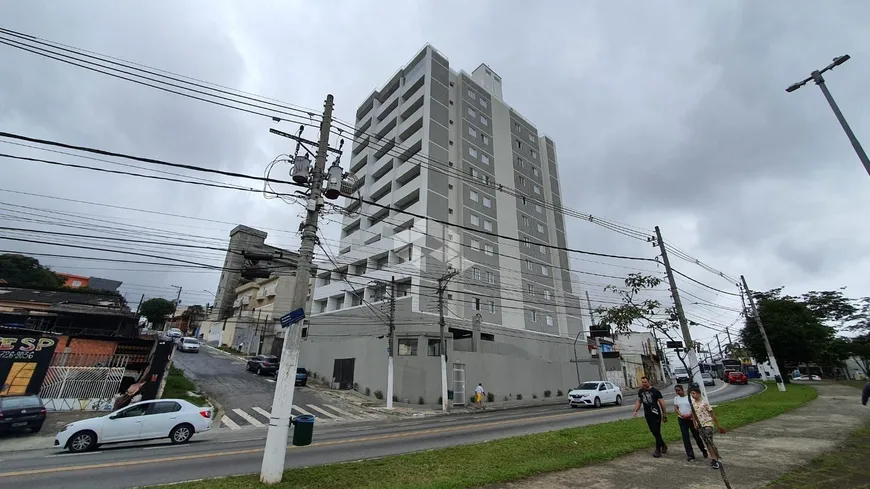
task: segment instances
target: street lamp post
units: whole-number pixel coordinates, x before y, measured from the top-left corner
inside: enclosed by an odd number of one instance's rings
[[[795,83],[786,88],[786,92],[791,93],[804,86],[810,81],[815,82],[819,87],[841,125],[856,153],[864,166],[869,176],[870,174],[870,160],[848,124],[830,92],[827,88],[822,74],[842,64],[850,59],[850,56],[847,54],[833,59],[832,63],[821,70],[815,70],[805,79]]]

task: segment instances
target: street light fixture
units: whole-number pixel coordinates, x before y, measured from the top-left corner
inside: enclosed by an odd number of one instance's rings
[[[829,91],[826,86],[822,74],[833,69],[835,67],[841,65],[850,59],[850,55],[846,54],[833,59],[832,63],[821,70],[815,70],[805,79],[798,82],[794,83],[786,88],[786,92],[790,93],[795,91],[802,87],[811,81],[815,82],[822,92],[850,141],[856,153],[864,166],[869,176],[870,174],[870,160],[863,148],[855,136]]]

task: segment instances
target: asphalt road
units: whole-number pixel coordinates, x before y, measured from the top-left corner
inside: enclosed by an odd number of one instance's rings
[[[11,487],[85,489],[116,489],[240,474],[259,472],[264,443],[265,430],[242,432],[224,431],[196,435],[190,444],[175,446],[163,442],[131,447],[107,447],[95,452],[74,455],[54,450],[31,451],[0,454],[0,487]],[[376,420],[315,428],[314,443],[307,447],[291,447],[287,452],[287,468],[356,460],[477,442],[631,418],[634,399],[627,400],[627,405],[590,409],[571,409],[565,406],[546,406],[399,421],[391,420]],[[756,383],[745,386],[719,386],[709,397],[714,404],[741,397],[760,391],[762,387]],[[669,403],[673,394],[666,394]]]

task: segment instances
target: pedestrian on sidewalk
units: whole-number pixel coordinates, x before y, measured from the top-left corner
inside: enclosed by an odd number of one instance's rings
[[[638,393],[638,399],[635,404],[634,415],[636,417],[642,405],[644,409],[644,415],[650,431],[655,439],[656,447],[652,457],[660,458],[662,454],[667,454],[667,446],[661,436],[661,424],[668,421],[663,396],[659,390],[651,386],[646,376],[641,378],[642,386]]]
[[[475,390],[475,399],[477,408],[486,409],[483,405],[483,399],[485,394],[485,390],[482,386],[482,383],[480,383]]]
[[[722,434],[727,432],[720,424],[717,416],[713,408],[708,402],[703,400],[700,390],[697,386],[692,386],[689,391],[692,399],[692,403],[695,413],[694,425],[696,429],[703,431],[704,436],[711,459],[711,468],[718,470],[720,467],[718,450],[713,442],[714,426]]]
[[[674,407],[675,411],[678,416],[678,422],[687,457],[687,461],[691,462],[696,460],[690,436],[693,437],[704,458],[708,458],[708,453],[698,430],[694,425],[691,403],[691,400],[686,393],[683,385],[677,384],[674,389],[676,394],[674,401]]]

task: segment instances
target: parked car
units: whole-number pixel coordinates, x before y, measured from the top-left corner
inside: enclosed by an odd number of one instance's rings
[[[589,406],[599,407],[604,403],[613,403],[617,405],[621,405],[623,401],[620,388],[609,382],[603,381],[589,381],[580,385],[575,389],[570,390],[568,394],[570,407]]]
[[[249,371],[253,371],[260,375],[275,374],[278,370],[279,364],[279,360],[276,356],[268,355],[258,355],[247,360],[246,369]]]
[[[183,337],[177,344],[177,349],[183,352],[189,352],[198,353],[200,347],[200,343],[196,338],[190,337]]]
[[[701,374],[702,379],[705,386],[715,386],[715,380],[713,376],[709,373],[705,372]]]
[[[41,429],[46,418],[46,409],[41,400],[37,395],[25,395],[21,396],[10,396],[0,397],[0,432],[29,429],[33,433],[38,433]]]
[[[57,433],[54,445],[75,453],[83,452],[95,449],[100,445],[167,438],[174,444],[187,443],[194,434],[208,431],[211,427],[212,419],[212,411],[210,407],[198,407],[187,401],[179,399],[161,399],[136,403],[107,415],[83,420],[68,424]]]
[[[744,385],[748,384],[748,379],[746,375],[742,372],[738,371],[730,371],[727,375],[727,382],[731,384],[740,384]]]
[[[818,381],[822,380],[820,376],[816,375],[810,375],[812,376],[806,375],[800,375],[802,376],[796,378],[795,380],[808,381],[812,380],[813,381]]]
[[[304,368],[298,367],[296,374],[296,378],[295,385],[305,386],[307,385],[308,375],[308,371]]]

